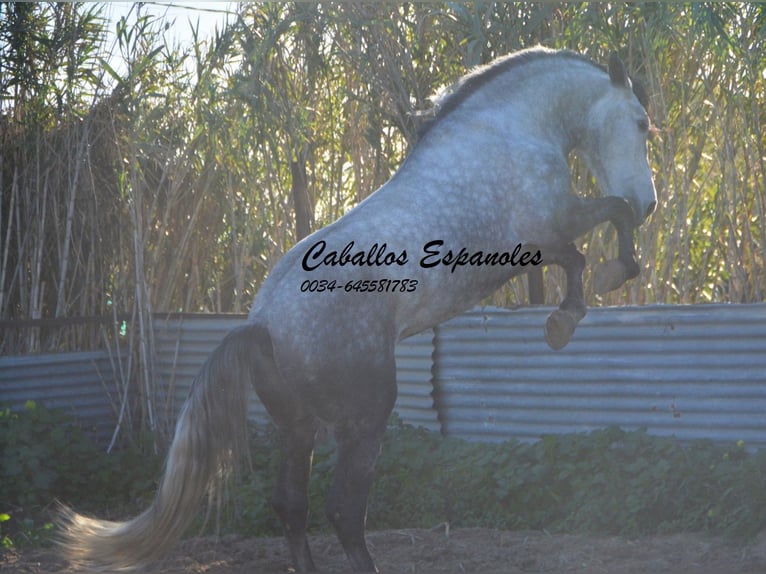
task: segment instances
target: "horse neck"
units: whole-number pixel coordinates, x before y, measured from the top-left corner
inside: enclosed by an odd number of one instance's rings
[[[567,88],[558,92],[556,100],[556,112],[560,120],[564,136],[564,149],[567,154],[582,144],[586,136],[591,119],[590,112],[592,108],[604,94],[609,85],[608,77],[595,74],[590,77],[580,77]]]
[[[500,127],[517,137],[545,138],[560,146],[565,155],[580,145],[587,130],[589,110],[608,88],[608,77],[597,68],[585,62],[571,62],[562,61],[543,69],[515,77],[510,73],[507,78],[499,78],[496,86],[492,86],[494,94],[487,94],[494,102],[503,101],[504,109],[498,115],[501,125],[506,117],[509,125]],[[496,94],[510,94],[503,100]]]
[[[410,178],[424,177],[438,179],[440,172],[452,174],[456,168],[468,173],[477,166],[476,154],[503,140],[518,151],[525,147],[532,153],[544,146],[551,150],[556,150],[565,157],[582,143],[587,131],[589,111],[608,88],[609,80],[607,75],[588,62],[548,62],[546,66],[534,62],[528,70],[508,72],[493,79],[433,126],[410,154],[392,183],[404,183],[404,173]],[[408,178],[405,187],[416,185]]]

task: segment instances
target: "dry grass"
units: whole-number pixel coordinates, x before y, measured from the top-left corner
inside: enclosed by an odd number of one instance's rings
[[[122,76],[103,65],[102,28],[94,5],[4,4],[0,9],[2,115],[0,119],[0,320],[130,314],[125,333],[76,329],[3,329],[2,354],[80,348],[125,337],[137,354],[129,378],[138,377],[144,419],[153,427],[151,314],[156,311],[244,311],[270,268],[303,232],[329,224],[391,176],[416,138],[417,112],[428,108],[428,96],[471,66],[535,42],[584,51],[600,62],[618,48],[629,68],[649,86],[658,134],[649,151],[661,202],[658,211],[638,234],[642,278],[603,298],[585,289],[590,305],[763,301],[766,289],[765,120],[766,15],[761,5],[591,4],[587,6],[542,4],[394,4],[356,2],[332,5],[270,3],[242,5],[238,19],[211,41],[175,50],[164,41],[163,23],[142,16],[119,27],[117,48],[128,64]],[[606,226],[581,240],[591,262],[616,255],[614,236]],[[495,304],[510,305],[527,302],[526,283],[516,280],[492,299]],[[563,273],[546,271],[547,303],[558,303],[563,289]],[[578,193],[595,193],[590,177],[575,163],[575,180]]]

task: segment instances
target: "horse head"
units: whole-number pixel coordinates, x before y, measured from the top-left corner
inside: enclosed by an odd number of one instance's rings
[[[628,201],[633,211],[635,227],[640,225],[656,210],[657,198],[647,155],[647,143],[651,128],[651,122],[645,108],[646,102],[639,99],[643,92],[629,77],[621,60],[616,54],[612,54],[608,65],[609,87],[593,105],[588,114],[586,133],[582,146],[584,158],[600,187],[603,195],[621,197]]]

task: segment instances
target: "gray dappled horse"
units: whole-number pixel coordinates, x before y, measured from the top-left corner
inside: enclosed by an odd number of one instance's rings
[[[259,291],[246,324],[230,333],[202,367],[178,421],[165,472],[151,507],[131,521],[116,523],[87,518],[63,507],[60,521],[62,542],[73,564],[106,569],[131,568],[158,558],[181,536],[205,496],[229,473],[246,447],[247,393],[252,384],[281,434],[281,465],[272,503],[284,526],[295,568],[300,571],[315,570],[307,540],[308,484],[315,438],[321,424],[332,428],[337,444],[337,466],[326,510],[354,571],[375,570],[364,536],[367,500],[386,424],[396,399],[395,343],[466,310],[531,265],[559,264],[567,270],[568,296],[546,322],[546,338],[554,349],[565,345],[585,311],[582,288],[583,258],[572,241],[601,222],[611,222],[618,229],[619,258],[595,270],[597,288],[609,291],[637,274],[632,233],[655,209],[656,196],[647,159],[647,136],[650,126],[644,100],[615,55],[605,70],[577,53],[536,48],[504,57],[465,76],[437,101],[437,111],[401,168],[385,185],[337,221],[300,242],[279,261]],[[601,188],[603,197],[584,199],[571,194],[567,155],[578,147]]]

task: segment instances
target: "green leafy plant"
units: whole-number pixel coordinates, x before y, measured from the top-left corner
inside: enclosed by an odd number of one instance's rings
[[[70,496],[78,490],[86,488],[102,470],[98,462],[97,449],[77,427],[72,427],[71,422],[61,413],[44,408],[28,400],[22,412],[15,412],[6,408],[0,412],[0,448],[2,452],[2,470],[4,478],[0,487],[0,500],[11,501],[23,507],[46,505],[56,492],[59,496]]]
[[[22,411],[0,408],[0,524],[3,544],[37,544],[45,540],[52,527],[47,510],[56,499],[75,505],[80,509],[118,514],[132,511],[136,504],[147,500],[154,488],[154,479],[159,469],[159,458],[135,449],[126,449],[107,456],[68,414],[48,408],[28,400]]]
[[[457,527],[479,526],[508,529],[545,529],[550,531],[603,533],[636,536],[701,530],[743,541],[757,534],[766,524],[766,452],[749,453],[742,443],[722,447],[702,440],[685,446],[670,438],[652,436],[641,430],[628,432],[614,427],[583,435],[547,435],[533,444],[511,441],[499,444],[474,443],[441,435],[394,422],[386,436],[369,504],[368,526],[373,529],[429,527],[445,522]],[[240,509],[231,529],[250,534],[274,535],[281,531],[268,504],[278,461],[272,435],[260,435],[259,463],[234,496]],[[325,495],[332,479],[334,447],[331,441],[318,448],[312,479],[310,529],[329,530],[324,514]]]
[[[616,534],[634,536],[694,531],[705,531],[743,542],[766,528],[766,452],[749,452],[742,441],[725,446],[702,441],[684,445],[671,438],[651,436],[642,430],[627,431],[614,427],[578,435],[547,435],[533,443],[513,441],[493,444],[470,442],[407,426],[394,416],[386,435],[369,503],[368,525],[371,529],[428,528],[445,522],[454,527],[481,527]],[[51,527],[45,509],[57,498],[99,515],[123,518],[144,509],[152,497],[161,468],[161,458],[133,448],[106,455],[85,436],[70,417],[30,402],[22,412],[0,410],[0,537],[4,546],[44,544]],[[207,521],[207,528],[249,535],[278,535],[282,529],[269,503],[279,463],[278,439],[273,429],[253,429],[249,464],[245,461],[241,478],[228,490],[231,503],[219,520]],[[323,512],[335,465],[335,443],[330,439],[317,445],[310,489],[311,505],[309,527],[312,532],[331,530]],[[198,525],[189,534],[198,534],[205,523],[202,511]]]
[[[0,547],[5,548],[9,548],[13,546],[13,541],[6,532],[7,527],[3,526],[12,518],[9,514],[5,513],[0,513]]]

